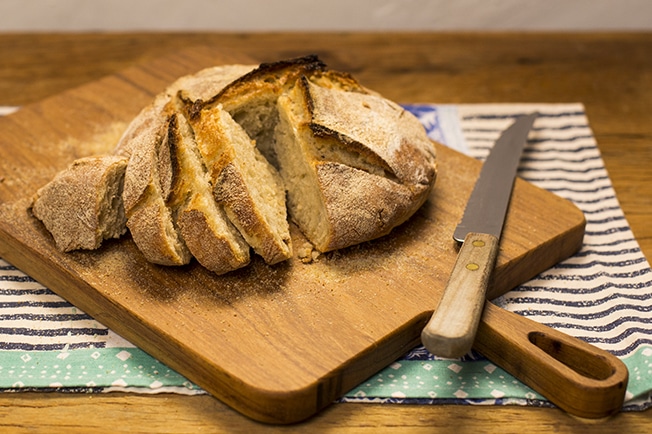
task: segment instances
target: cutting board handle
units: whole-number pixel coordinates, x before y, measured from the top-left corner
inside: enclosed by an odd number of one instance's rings
[[[622,408],[628,380],[628,370],[622,361],[610,353],[573,337],[486,302],[474,345],[474,349],[539,393],[561,409],[576,416],[587,418],[599,418],[608,416],[617,412]]]

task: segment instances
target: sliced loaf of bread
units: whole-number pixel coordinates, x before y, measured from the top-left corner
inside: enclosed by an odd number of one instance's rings
[[[201,245],[212,242],[214,247],[217,241],[206,234],[225,234],[233,232],[224,219],[206,218],[206,213],[219,217],[220,211],[209,211],[210,204],[204,207],[198,206],[186,208],[180,226],[178,220],[179,208],[191,199],[188,192],[182,190],[183,181],[186,177],[179,165],[179,153],[193,152],[182,146],[183,129],[178,118],[174,117],[178,110],[179,93],[184,93],[195,99],[207,98],[220,91],[222,87],[249,71],[252,67],[236,65],[209,68],[180,78],[155,97],[154,101],[139,113],[130,124],[116,146],[115,154],[129,156],[129,164],[125,176],[124,199],[128,227],[134,241],[147,260],[160,265],[186,265],[194,255],[208,268],[220,274],[245,265],[250,261],[248,249],[237,235],[231,240],[232,248],[223,254],[206,254],[207,248],[202,249]],[[192,226],[207,231],[204,235],[192,236],[189,232]],[[173,181],[177,185],[173,192]],[[186,237],[191,246],[186,245]],[[199,199],[194,198],[195,205]],[[194,167],[187,164],[183,167]]]
[[[426,201],[435,182],[437,169],[435,149],[418,120],[403,108],[359,84],[350,74],[329,70],[316,56],[305,57],[258,65],[232,65],[213,67],[176,80],[135,117],[118,143],[115,154],[128,161],[124,176],[123,205],[128,227],[135,243],[151,263],[182,266],[194,258],[218,275],[244,266],[250,262],[250,248],[270,265],[293,257],[288,215],[318,251],[327,252],[384,236],[411,216]]]

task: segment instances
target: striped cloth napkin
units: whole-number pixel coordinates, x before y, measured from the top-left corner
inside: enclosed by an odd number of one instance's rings
[[[631,231],[618,202],[581,104],[555,104],[443,105],[421,104],[405,106],[420,119],[432,138],[480,160],[485,158],[500,133],[519,115],[535,111],[540,113],[520,164],[519,176],[575,203],[586,214],[587,224],[583,248],[575,255],[495,300],[499,306],[587,341],[620,357],[629,368],[630,378],[624,410],[642,410],[652,405],[652,271]],[[142,393],[172,392],[189,394],[204,393],[200,388],[137,348],[7,263],[0,260],[0,390],[131,391]],[[440,359],[419,347],[346,394],[340,402],[429,403],[550,405],[544,398],[479,355],[472,354],[460,360]]]

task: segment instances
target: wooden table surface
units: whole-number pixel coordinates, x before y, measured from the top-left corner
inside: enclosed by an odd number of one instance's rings
[[[240,50],[263,62],[316,52],[330,67],[353,73],[363,84],[400,103],[567,102],[583,103],[621,205],[648,261],[652,258],[652,65],[652,33],[581,34],[447,33],[282,33],[264,34],[178,33],[0,34],[0,105],[24,105],[115,72],[139,62],[194,45],[214,45]],[[384,427],[396,431],[426,431],[487,432],[574,432],[600,428],[602,432],[642,432],[652,430],[652,411],[623,413],[602,421],[579,420],[556,409],[523,407],[415,406],[356,404],[336,404],[302,424],[280,427],[263,425],[245,418],[209,396],[102,394],[29,393],[0,394],[0,429],[4,432],[93,432],[102,431],[121,432],[255,432],[300,431],[375,432]]]

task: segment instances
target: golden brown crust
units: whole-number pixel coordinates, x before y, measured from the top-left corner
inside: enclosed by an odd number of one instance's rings
[[[234,80],[208,100],[197,101],[194,108],[194,115],[198,114],[200,110],[221,104],[225,110],[231,113],[235,110],[242,109],[248,101],[262,97],[276,99],[288,86],[292,86],[301,75],[312,75],[325,70],[327,66],[314,55],[312,55],[269,63],[263,63],[248,73]]]
[[[169,187],[167,180],[171,180],[171,169],[169,157],[169,150],[162,150],[167,118],[162,119],[162,113],[152,107],[148,108],[141,112],[137,118],[138,125],[134,127],[130,134],[124,135],[117,149],[118,155],[128,155],[129,161],[125,176],[125,182],[123,195],[125,210],[128,216],[136,205],[144,199],[150,185],[162,194],[164,186]]]
[[[139,113],[130,123],[115,147],[114,154],[129,157],[134,149],[145,146],[149,143],[161,140],[166,121],[167,121],[166,111],[169,98],[166,94],[161,94],[156,97],[152,103],[142,109]]]
[[[247,241],[264,260],[267,264],[274,264],[289,259],[292,255],[292,244],[284,212],[280,218],[286,226],[280,231],[276,228],[272,228],[268,219],[260,210],[260,206],[253,198],[249,187],[244,179],[240,170],[233,164],[229,164],[221,171],[218,187],[215,192],[215,196],[219,203],[223,203],[231,220],[236,225]],[[283,212],[285,209],[285,204],[283,200]]]
[[[207,219],[207,214],[199,211],[198,207],[190,206],[180,211],[177,221],[181,232],[186,234],[187,245],[201,265],[217,274],[222,274],[242,267],[248,264],[250,260],[248,246],[239,246],[226,236],[222,237],[215,235],[214,221]]]
[[[330,162],[319,162],[315,167],[319,185],[323,193],[324,204],[332,230],[331,235],[327,243],[317,246],[320,251],[331,251],[374,239],[388,234],[392,229],[406,221],[422,204],[423,200],[417,200],[408,187],[397,183],[389,179],[370,174],[366,172],[346,165]]]
[[[310,126],[316,136],[322,137],[333,136],[337,138],[337,142],[331,141],[331,145],[336,143],[371,163],[385,168],[402,183],[410,187],[431,185],[436,171],[434,149],[424,132],[424,128],[417,119],[400,106],[379,96],[329,89],[309,83],[305,85],[304,93],[310,113]]]
[[[169,208],[167,203],[170,198],[174,176],[171,146],[167,132],[168,123],[164,122],[161,126],[153,120],[142,124],[152,126],[154,130],[144,130],[144,133],[137,136],[137,146],[131,146],[131,153],[125,175],[123,197],[128,227],[134,241],[148,261],[162,265],[184,265],[190,261],[191,255],[177,231],[174,220],[174,209]]]

